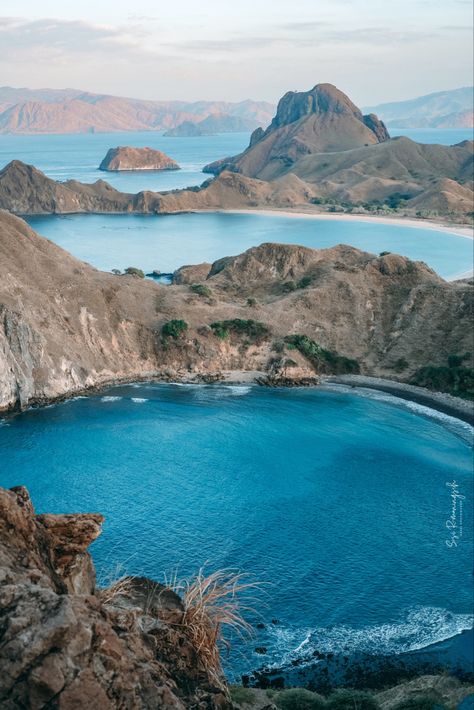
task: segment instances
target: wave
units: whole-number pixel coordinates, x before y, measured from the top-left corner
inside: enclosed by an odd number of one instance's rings
[[[131,399],[132,402],[137,403],[144,403],[149,401],[147,398],[133,397]]]
[[[103,396],[100,401],[105,402],[114,402],[124,399],[120,396]]]
[[[331,627],[298,628],[272,627],[268,630],[268,639],[271,656],[270,668],[285,666],[291,666],[297,659],[300,665],[315,663],[314,653],[351,654],[357,652],[375,655],[386,655],[399,654],[420,650],[453,637],[473,627],[474,616],[467,614],[455,614],[445,609],[433,607],[417,607],[408,610],[405,617],[397,622],[359,628],[355,628],[345,625],[338,625]]]

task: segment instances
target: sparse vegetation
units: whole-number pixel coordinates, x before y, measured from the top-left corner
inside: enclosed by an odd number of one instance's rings
[[[183,333],[187,331],[189,325],[183,320],[175,319],[169,321],[164,324],[162,328],[162,332],[163,336],[167,337],[171,337],[175,339],[179,338]]]
[[[386,256],[391,254],[391,252],[389,251],[383,251],[379,253],[380,258],[381,257]]]
[[[282,289],[284,293],[289,293],[295,291],[297,288],[296,284],[294,281],[290,280],[291,281],[284,282],[282,285]]]
[[[121,273],[122,273],[120,269],[117,269],[115,268],[111,270],[111,273],[115,275],[121,275]]]
[[[323,710],[326,708],[326,704],[323,698],[318,694],[302,688],[294,688],[281,691],[274,696],[273,700],[277,706],[283,710]]]
[[[242,686],[236,685],[230,685],[229,688],[231,698],[233,702],[240,705],[245,704],[251,705],[254,703],[256,694],[254,690],[250,688],[246,688]]]
[[[326,350],[305,335],[290,335],[285,339],[288,349],[295,348],[310,361],[318,372],[329,374],[359,373],[360,369],[357,361],[338,354],[332,351]]]
[[[395,371],[398,372],[402,372],[405,370],[409,367],[409,363],[408,362],[405,358],[401,357],[396,360],[393,366]]]
[[[308,287],[312,282],[312,278],[309,276],[304,276],[298,281],[296,285],[298,289],[303,289]]]
[[[269,336],[269,328],[263,323],[251,319],[247,320],[241,319],[230,319],[232,320],[217,321],[209,325],[216,336],[222,339],[228,338],[232,333],[238,335],[246,335],[251,341],[260,342]]]
[[[212,296],[212,292],[210,288],[202,284],[193,284],[190,286],[190,290],[195,294],[201,297],[206,297],[208,298]]]
[[[395,706],[393,710],[447,710],[445,705],[428,696],[418,696],[403,701]]]
[[[128,267],[124,270],[124,274],[133,276],[135,277],[144,279],[145,277],[145,273],[140,269],[136,267]]]
[[[372,694],[362,691],[345,689],[341,689],[331,694],[328,699],[325,706],[326,710],[380,710],[380,705],[375,699]]]
[[[254,307],[257,305],[257,301],[255,298],[251,297],[249,297],[248,299],[247,297],[247,302],[246,302],[248,307]]]

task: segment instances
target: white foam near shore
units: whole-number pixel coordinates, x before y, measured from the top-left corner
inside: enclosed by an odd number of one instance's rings
[[[102,397],[101,398],[101,402],[115,402],[120,400],[123,398],[120,396],[104,396]]]
[[[314,652],[325,653],[344,654],[348,655],[357,652],[375,655],[388,655],[419,651],[432,645],[454,637],[464,631],[472,629],[474,618],[471,614],[455,614],[445,609],[434,607],[415,607],[407,611],[405,616],[396,622],[358,628],[354,628],[346,625],[338,625],[327,628],[319,626],[310,629],[306,628],[270,627],[269,632],[269,639],[271,646],[272,661],[269,667],[291,666],[292,661],[298,660],[304,664],[313,664],[315,660]]]
[[[132,397],[131,400],[132,402],[137,403],[144,403],[150,401],[146,398],[136,397]]]

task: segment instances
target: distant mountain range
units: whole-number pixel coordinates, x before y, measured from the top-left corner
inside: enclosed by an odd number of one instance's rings
[[[364,112],[377,114],[389,127],[406,128],[472,128],[474,124],[473,99],[473,87],[466,87],[457,89],[430,94],[406,101],[386,103],[374,106],[364,107]]]
[[[211,114],[203,120],[198,122],[185,121],[177,126],[166,131],[164,135],[167,137],[190,137],[212,135],[222,133],[252,132],[258,125],[255,120],[248,118],[227,114]]]
[[[167,130],[186,122],[199,123],[212,114],[226,114],[254,127],[268,124],[275,112],[275,105],[267,102],[247,100],[235,103],[222,101],[150,101],[95,94],[72,89],[56,90],[45,89],[35,90],[0,87],[0,133],[20,133],[25,134],[46,133],[71,133]]]

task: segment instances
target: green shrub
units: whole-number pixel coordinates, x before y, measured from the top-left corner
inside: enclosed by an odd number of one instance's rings
[[[396,360],[394,364],[394,368],[396,372],[401,372],[405,370],[409,365],[408,361],[405,358],[401,357]]]
[[[312,280],[310,276],[303,276],[297,283],[297,287],[298,289],[302,289],[306,288],[311,284]]]
[[[218,321],[210,324],[210,326],[216,336],[222,339],[228,338],[231,333],[238,335],[244,335],[257,342],[265,339],[269,334],[269,330],[267,326],[261,322],[250,319],[249,320],[239,319],[232,319],[230,320]]]
[[[288,293],[295,291],[297,289],[297,285],[294,281],[290,280],[290,281],[285,282],[282,284],[282,288],[283,292]]]
[[[162,334],[166,337],[172,337],[176,339],[182,335],[188,328],[188,324],[183,320],[170,320],[163,325],[162,330]]]
[[[369,693],[355,690],[341,689],[331,694],[327,700],[325,706],[327,710],[380,710],[380,706],[373,696]]]
[[[392,254],[391,253],[390,251],[383,251],[379,253],[379,256],[382,257],[388,255]]]
[[[310,361],[318,372],[330,374],[358,373],[360,369],[357,361],[338,354],[332,351],[326,350],[305,335],[292,335],[285,338],[288,349],[296,349]]]
[[[250,307],[255,307],[257,304],[257,300],[254,298],[251,297],[247,298],[247,306]]]
[[[243,704],[250,704],[254,703],[256,696],[256,692],[252,689],[237,685],[230,685],[229,688],[232,701],[240,705]]]
[[[446,710],[446,706],[438,702],[434,698],[427,696],[421,695],[403,701],[396,705],[392,710]]]
[[[190,289],[193,293],[202,297],[211,297],[212,293],[211,289],[204,285],[200,284],[194,284],[190,286]]]
[[[470,353],[466,353],[463,355],[455,355],[453,354],[448,356],[448,360],[447,360],[449,368],[450,367],[459,367],[461,366],[463,361],[468,358],[470,357]]]
[[[419,386],[438,391],[448,392],[454,395],[470,399],[474,398],[474,368],[456,366],[452,367],[448,366],[442,366],[438,367],[429,365],[421,368],[416,371],[410,380],[410,383]]]
[[[111,270],[111,273],[115,275],[121,275],[121,273],[122,273],[120,269],[117,269],[115,268]]]
[[[298,688],[282,690],[272,698],[276,705],[283,710],[323,710],[326,706],[323,698],[317,694],[307,690]]]
[[[136,267],[127,267],[124,271],[125,274],[140,278],[145,278],[145,276],[144,272],[140,269]]]

